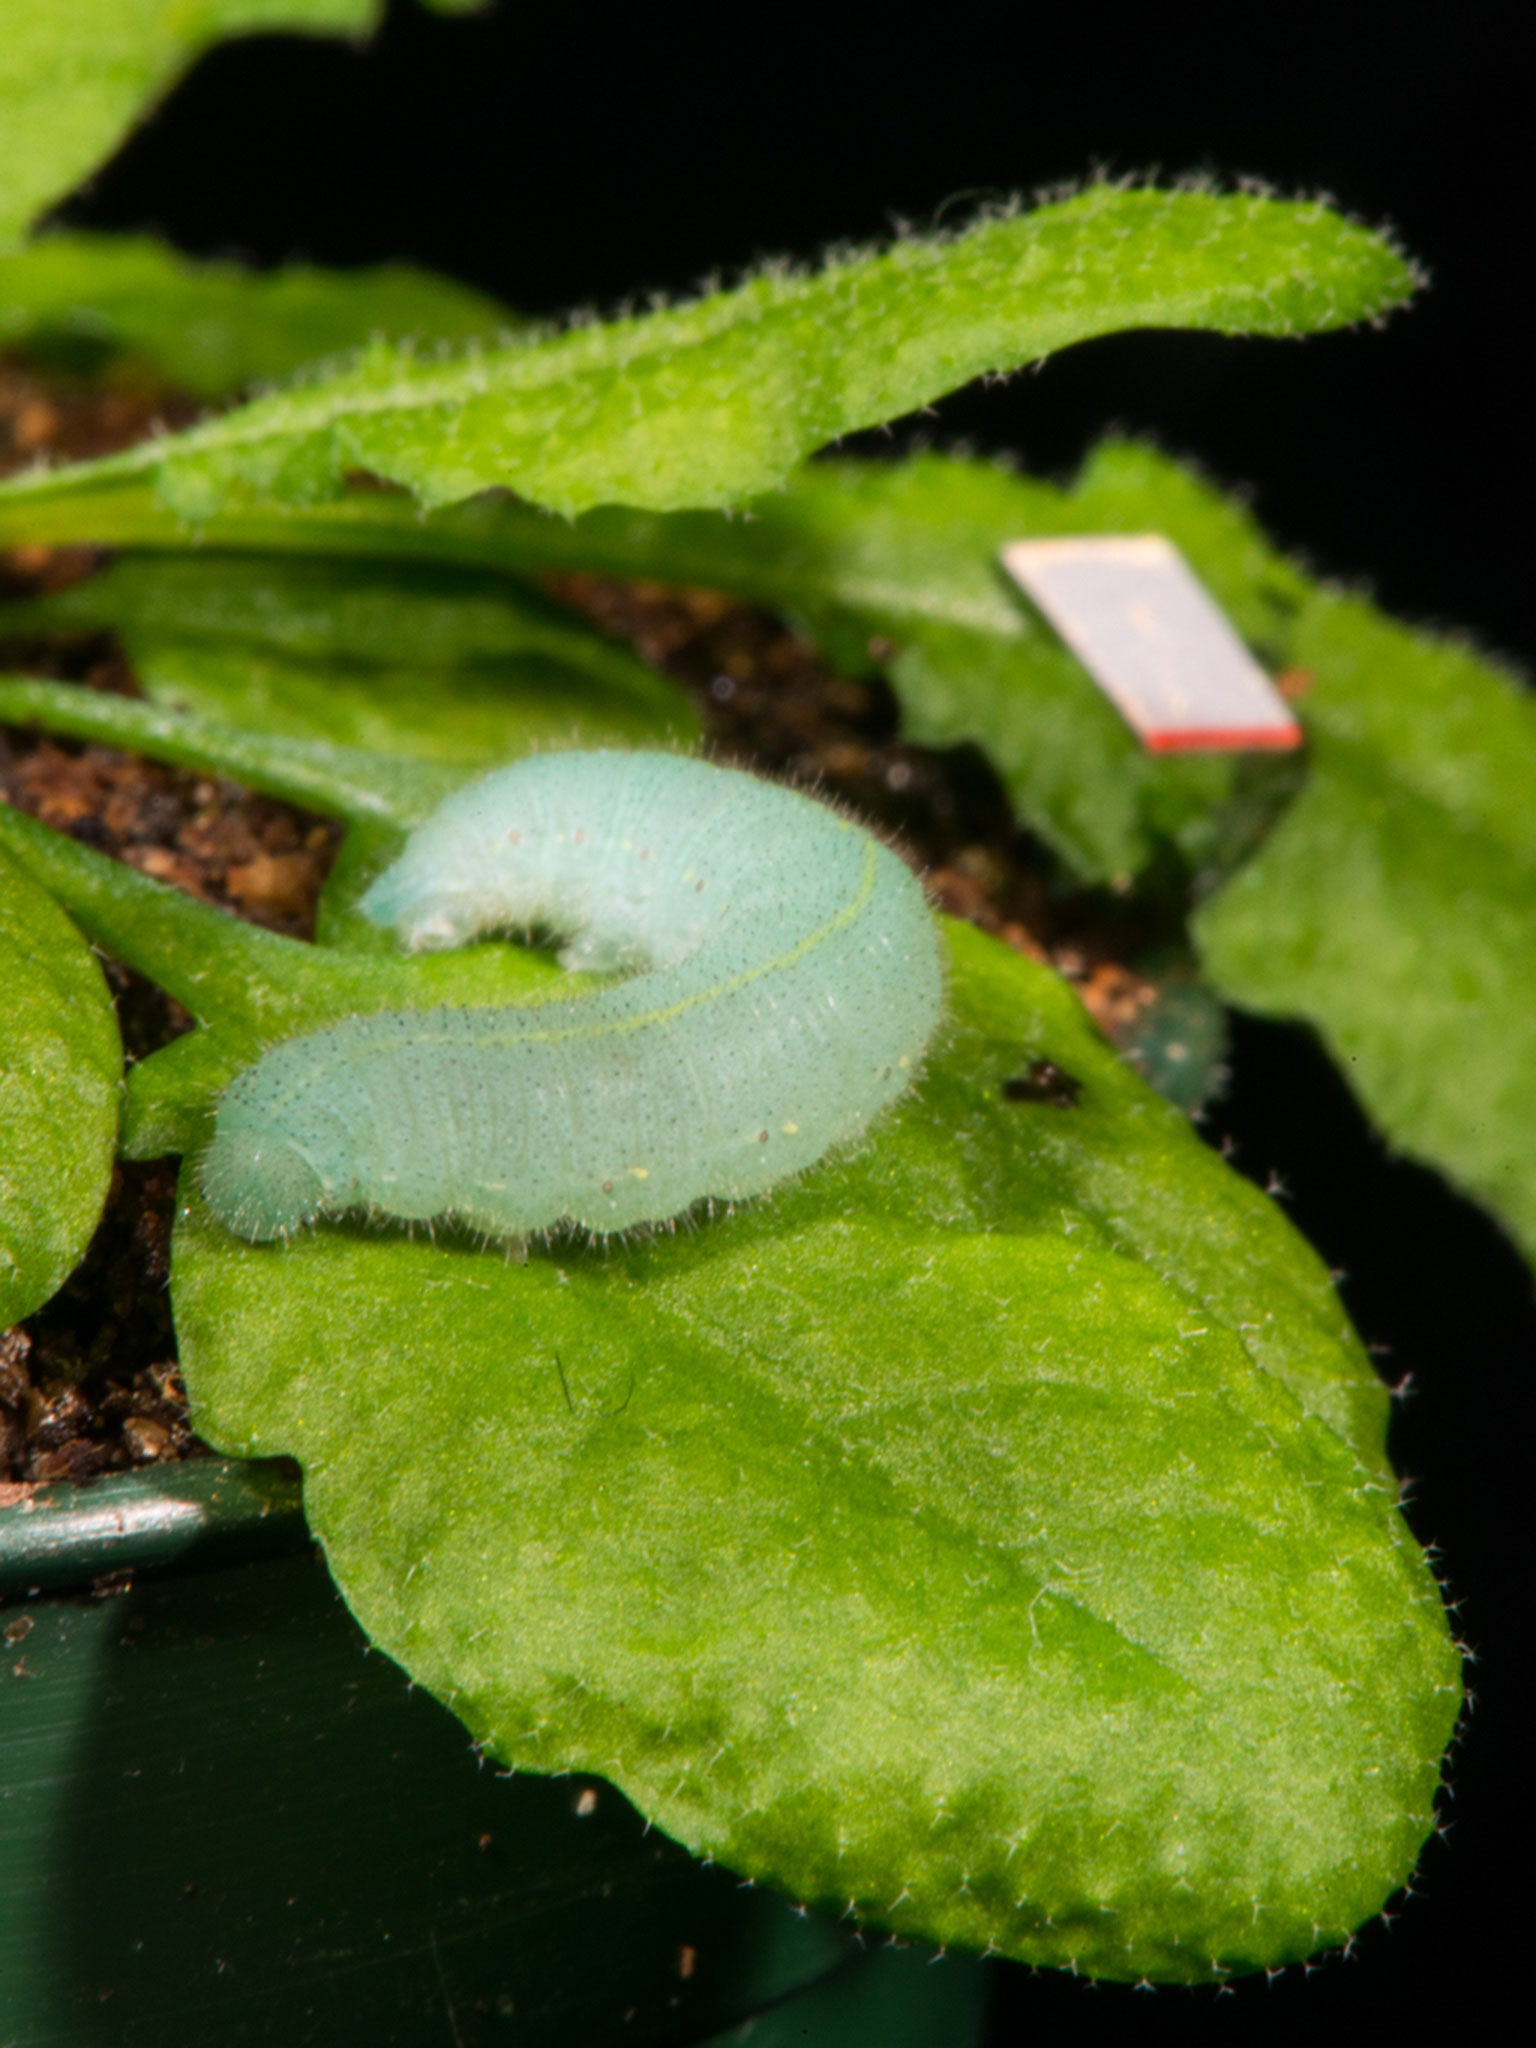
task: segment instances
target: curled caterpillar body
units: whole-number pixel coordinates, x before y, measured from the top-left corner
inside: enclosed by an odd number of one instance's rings
[[[516,1238],[569,1221],[602,1234],[675,1217],[705,1196],[734,1201],[762,1193],[855,1137],[908,1087],[941,1012],[942,974],[937,932],[920,884],[895,854],[852,821],[800,793],[685,757],[657,753],[577,752],[528,759],[457,792],[416,833],[361,906],[413,949],[459,946],[488,931],[539,927],[564,936],[562,963],[575,970],[631,970],[627,981],[535,1006],[395,1011],[360,1017],[278,1046],[226,1089],[201,1174],[207,1201],[227,1227],[251,1241],[280,1237],[322,1216],[366,1209],[409,1221],[451,1217],[494,1237]]]

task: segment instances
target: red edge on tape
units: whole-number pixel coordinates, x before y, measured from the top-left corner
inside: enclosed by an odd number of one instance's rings
[[[1146,732],[1142,739],[1148,751],[1159,754],[1185,752],[1228,750],[1292,750],[1303,744],[1304,730],[1297,722],[1264,727],[1200,727],[1157,729]]]

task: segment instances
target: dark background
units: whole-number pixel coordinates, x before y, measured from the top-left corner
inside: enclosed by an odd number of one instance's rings
[[[1529,342],[1515,304],[1529,249],[1528,89],[1515,5],[1091,5],[949,6],[879,18],[838,4],[800,14],[758,7],[533,10],[501,0],[483,20],[437,20],[400,3],[370,49],[270,38],[215,52],[68,214],[93,226],[156,226],[189,251],[347,263],[404,255],[459,275],[534,313],[689,288],[704,274],[932,218],[942,204],[1080,177],[1091,168],[1260,175],[1287,192],[1324,190],[1368,222],[1390,222],[1432,275],[1432,289],[1384,329],[1286,344],[1158,334],[1097,341],[1001,388],[949,399],[923,432],[1018,450],[1033,467],[1060,472],[1111,422],[1147,431],[1226,481],[1245,483],[1275,536],[1412,619],[1456,625],[1527,665],[1533,653],[1522,522]],[[1447,1818],[1391,1931],[1373,1923],[1348,1959],[1215,1993],[1148,1995],[1010,1970],[1000,1985],[996,2041],[1255,2041],[1379,2020],[1410,2041],[1442,2019],[1472,2028],[1523,1959],[1524,1886],[1515,1835],[1526,1779],[1526,1702],[1514,1678],[1530,1564],[1522,1517],[1536,1334],[1530,1280],[1496,1230],[1424,1172],[1389,1158],[1305,1034],[1246,1022],[1237,1031],[1232,1090],[1212,1121],[1256,1178],[1282,1174],[1297,1223],[1345,1274],[1347,1305],[1391,1376],[1414,1375],[1393,1439],[1418,1535],[1437,1546],[1462,1629],[1479,1654]]]

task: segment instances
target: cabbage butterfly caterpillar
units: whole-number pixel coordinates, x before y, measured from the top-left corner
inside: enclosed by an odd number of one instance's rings
[[[567,968],[632,971],[618,985],[529,1008],[444,1008],[365,1015],[277,1046],[225,1090],[201,1178],[210,1206],[231,1231],[256,1241],[282,1236],[320,1216],[367,1209],[410,1221],[452,1217],[495,1237],[514,1238],[570,1220],[600,1234],[675,1217],[705,1196],[736,1200],[762,1193],[856,1136],[908,1087],[941,1012],[942,975],[937,933],[920,884],[895,854],[852,821],[798,792],[679,755],[601,751],[531,757],[458,791],[419,829],[363,899],[363,911],[414,950],[458,946],[490,930],[541,927],[561,934]]]

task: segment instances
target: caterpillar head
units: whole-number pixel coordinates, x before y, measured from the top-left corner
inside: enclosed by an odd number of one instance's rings
[[[201,1166],[201,1186],[210,1206],[229,1230],[250,1242],[265,1242],[286,1236],[313,1222],[325,1206],[325,1185],[319,1172],[293,1138],[273,1128],[221,1117]]]

